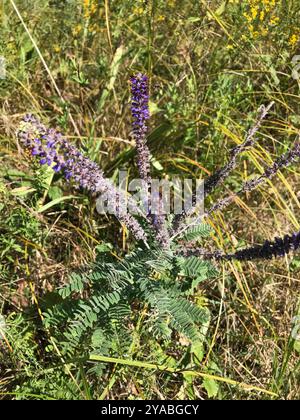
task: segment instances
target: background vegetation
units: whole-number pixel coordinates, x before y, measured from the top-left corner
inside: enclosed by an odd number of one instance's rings
[[[151,128],[148,141],[154,158],[152,171],[161,177],[176,174],[201,178],[226,162],[230,148],[241,142],[260,105],[275,101],[273,111],[260,130],[257,146],[244,153],[238,171],[219,189],[218,194],[236,190],[243,180],[260,172],[296,140],[299,130],[299,80],[292,77],[293,57],[299,53],[299,1],[255,0],[228,1],[133,0],[57,0],[21,1],[3,0],[1,4],[0,55],[6,59],[6,77],[0,81],[1,114],[0,126],[0,393],[4,398],[87,399],[103,398],[146,399],[183,398],[260,399],[264,398],[297,399],[300,391],[299,342],[292,337],[293,319],[300,312],[299,301],[300,261],[297,255],[270,262],[219,264],[217,276],[200,284],[195,295],[203,307],[208,305],[212,314],[205,345],[198,357],[185,336],[173,336],[167,348],[152,344],[152,331],[144,318],[132,320],[136,341],[124,352],[120,347],[101,352],[109,359],[85,363],[62,356],[63,343],[53,338],[44,321],[44,313],[51,304],[56,288],[68,283],[69,274],[95,259],[107,243],[117,256],[132,248],[127,230],[112,218],[100,217],[95,210],[95,202],[81,191],[72,189],[59,177],[39,168],[17,143],[15,133],[21,117],[30,111],[52,126],[57,126],[110,176],[116,178],[117,168],[127,167],[134,174],[129,102],[129,76],[136,71],[147,72],[151,82]],[[264,241],[300,229],[299,169],[296,165],[275,178],[254,194],[243,196],[224,212],[210,219],[213,247],[229,252],[240,246]],[[183,374],[174,373],[174,369],[186,369]],[[162,364],[161,371],[153,367]]]

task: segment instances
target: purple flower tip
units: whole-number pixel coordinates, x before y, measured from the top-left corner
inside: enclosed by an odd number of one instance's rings
[[[131,77],[131,111],[133,119],[133,134],[136,144],[138,156],[138,165],[140,176],[145,183],[149,185],[150,175],[150,153],[146,143],[147,124],[146,123],[150,116],[149,107],[148,77],[141,73],[139,73]]]

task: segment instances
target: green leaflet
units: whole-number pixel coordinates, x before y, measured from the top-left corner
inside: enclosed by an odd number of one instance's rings
[[[192,227],[185,231],[184,235],[183,233],[183,238],[184,240],[189,242],[198,240],[204,238],[208,237],[211,234],[212,230],[210,226],[206,224],[201,224],[194,227]]]
[[[210,317],[208,309],[193,302],[189,297],[196,288],[197,284],[209,275],[212,266],[196,257],[186,258],[178,258],[170,251],[165,251],[158,249],[146,250],[138,249],[122,259],[116,259],[108,252],[101,252],[93,265],[70,276],[69,282],[58,291],[62,301],[47,310],[45,317],[46,322],[49,327],[53,329],[53,333],[62,344],[64,353],[72,357],[83,354],[90,349],[107,355],[112,354],[119,356],[128,351],[135,339],[135,329],[132,324],[139,316],[142,308],[147,308],[147,322],[143,327],[156,339],[168,340],[174,332],[180,333],[192,344],[199,347],[205,340]]]

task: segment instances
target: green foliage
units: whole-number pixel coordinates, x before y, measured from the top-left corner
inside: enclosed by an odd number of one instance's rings
[[[45,325],[52,331],[56,339],[62,346],[63,352],[69,356],[82,355],[92,350],[105,355],[124,356],[133,340],[133,332],[132,327],[137,321],[138,313],[146,307],[148,315],[147,324],[148,331],[152,331],[157,340],[168,339],[174,334],[182,333],[191,344],[199,343],[203,344],[205,340],[202,327],[209,324],[209,312],[207,308],[201,306],[186,297],[191,294],[195,300],[195,278],[204,280],[212,269],[209,264],[196,258],[184,260],[173,255],[171,251],[155,250],[146,251],[137,249],[120,260],[113,258],[110,253],[101,253],[93,266],[71,276],[69,282],[58,291],[63,300],[45,313]]]
[[[0,184],[0,255],[0,267],[3,274],[10,263],[14,262],[16,258],[20,258],[24,257],[25,249],[24,244],[27,241],[40,243],[42,237],[39,222],[33,214],[24,207],[19,204],[9,190],[3,184],[2,189]]]
[[[212,230],[210,226],[206,224],[200,224],[198,225],[190,228],[186,231],[185,232],[183,236],[183,239],[188,242],[191,241],[196,241],[196,240],[205,238],[210,234]]]
[[[60,369],[60,365],[50,368],[40,360],[40,350],[37,342],[38,330],[34,327],[34,323],[25,315],[12,313],[5,321],[5,334],[7,339],[11,344],[11,349],[0,353],[0,362],[2,369],[2,373],[6,372],[14,371],[14,379],[15,385],[13,389],[14,398],[18,400],[37,399],[78,399],[78,390],[74,383],[64,369]],[[1,334],[0,336],[0,345],[3,343]],[[1,384],[0,385],[0,391],[2,391]]]

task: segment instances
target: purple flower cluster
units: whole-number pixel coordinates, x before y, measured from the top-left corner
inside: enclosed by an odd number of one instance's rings
[[[237,159],[239,155],[250,147],[254,145],[256,140],[255,135],[260,127],[263,121],[267,116],[269,111],[274,104],[272,101],[266,108],[263,104],[260,108],[258,117],[253,127],[251,127],[247,133],[245,140],[242,143],[231,150],[229,162],[225,166],[214,173],[209,178],[205,180],[205,195],[210,194],[217,186],[223,182],[237,165]]]
[[[274,257],[282,257],[286,255],[291,251],[294,251],[300,248],[300,231],[291,235],[286,235],[281,238],[275,238],[274,241],[265,241],[263,245],[257,245],[239,250],[230,254],[225,254],[218,250],[216,251],[208,251],[202,248],[196,249],[190,249],[189,247],[185,247],[180,250],[179,254],[185,256],[200,256],[204,259],[226,260],[229,261],[233,260],[246,261],[260,259],[271,259]]]
[[[259,246],[259,245],[243,249],[236,252],[232,254],[228,254],[225,258],[229,260],[236,259],[241,261],[259,259],[272,259],[272,257],[282,257],[289,253],[291,250],[296,251],[300,246],[300,231],[291,235],[286,235],[282,238],[275,238],[274,241],[265,241],[263,245]]]
[[[150,117],[149,106],[148,77],[141,73],[139,73],[131,77],[131,111],[133,119],[133,133],[137,150],[137,164],[139,172],[143,185],[145,200],[149,200],[149,194],[151,186],[150,163],[150,152],[146,143],[147,121]],[[169,236],[166,224],[165,216],[162,214],[156,216],[151,214],[151,209],[148,218],[157,234],[156,240],[166,249],[169,245]],[[162,197],[157,197],[159,203]]]
[[[31,115],[27,115],[24,119],[18,133],[18,137],[23,146],[30,150],[32,155],[38,158],[41,165],[49,165],[57,172],[61,172],[67,180],[71,180],[77,185],[84,188],[93,193],[105,194],[109,197],[115,197],[118,204],[116,214],[120,221],[125,224],[137,239],[142,240],[147,244],[147,236],[139,223],[133,216],[122,210],[127,206],[127,197],[125,193],[117,188],[109,180],[105,178],[103,172],[96,163],[85,157],[76,147],[72,145],[56,130],[46,128],[38,119]],[[146,75],[139,73],[131,78],[132,100],[133,131],[137,149],[137,160],[140,176],[144,184],[145,196],[148,201],[149,199],[152,180],[150,173],[150,153],[146,143],[147,123],[149,116],[149,107],[148,80]],[[263,245],[258,245],[242,249],[230,254],[202,249],[191,248],[185,243],[177,253],[184,256],[196,255],[205,259],[247,261],[257,259],[268,259],[286,255],[292,250],[300,249],[300,230],[299,232],[269,241],[265,241]],[[226,208],[238,194],[252,191],[264,182],[270,179],[282,169],[286,168],[300,157],[300,143],[295,143],[293,147],[281,156],[260,175],[244,183],[237,193],[219,200],[205,213],[203,217],[209,217],[213,212]],[[233,150],[228,164],[209,179],[204,193],[208,194],[227,177],[237,164],[237,157],[247,148],[254,144],[254,137],[272,105],[260,108],[260,114],[253,128],[249,130],[244,142]],[[170,247],[170,236],[163,210],[161,193],[157,198],[159,210],[158,214],[151,214],[151,208],[146,218],[156,233],[156,239],[165,249]],[[186,222],[183,229],[178,231],[180,224],[178,224],[174,238],[190,227]],[[129,203],[137,210],[136,203],[129,197]]]
[[[272,165],[268,166],[262,174],[248,181],[244,182],[240,190],[236,193],[230,196],[221,199],[214,203],[210,209],[205,213],[205,218],[214,212],[222,210],[228,206],[239,194],[246,192],[250,192],[254,190],[267,180],[271,180],[279,171],[290,166],[294,162],[300,158],[300,143],[296,142],[294,146],[289,150],[278,158]]]
[[[117,198],[119,203],[127,202],[125,195],[119,190],[108,179],[104,178],[103,172],[96,163],[87,158],[74,146],[70,144],[63,138],[62,134],[53,129],[46,128],[38,119],[31,115],[27,115],[24,119],[18,132],[18,136],[19,140],[24,147],[30,150],[32,155],[37,157],[41,165],[49,165],[57,172],[62,172],[66,179],[74,181],[75,185],[84,188],[92,193],[106,194],[109,196]],[[117,211],[117,217],[126,225],[136,238],[146,242],[146,235],[144,231],[137,221],[133,216],[123,213],[120,205]]]
[[[131,111],[133,119],[133,133],[137,149],[137,155],[138,153],[137,161],[140,177],[148,186],[151,182],[150,173],[150,152],[146,142],[147,125],[146,122],[150,118],[149,105],[148,79],[146,75],[139,73],[131,77]]]
[[[40,165],[46,165],[51,166],[55,172],[63,172],[66,179],[71,179],[81,187],[85,188],[92,192],[105,192],[108,186],[103,174],[98,165],[82,155],[82,153],[74,146],[70,144],[63,138],[62,134],[51,128],[47,128],[35,117],[31,115],[26,115],[20,128],[18,134],[18,138],[25,147],[31,150],[32,155],[38,157]]]

